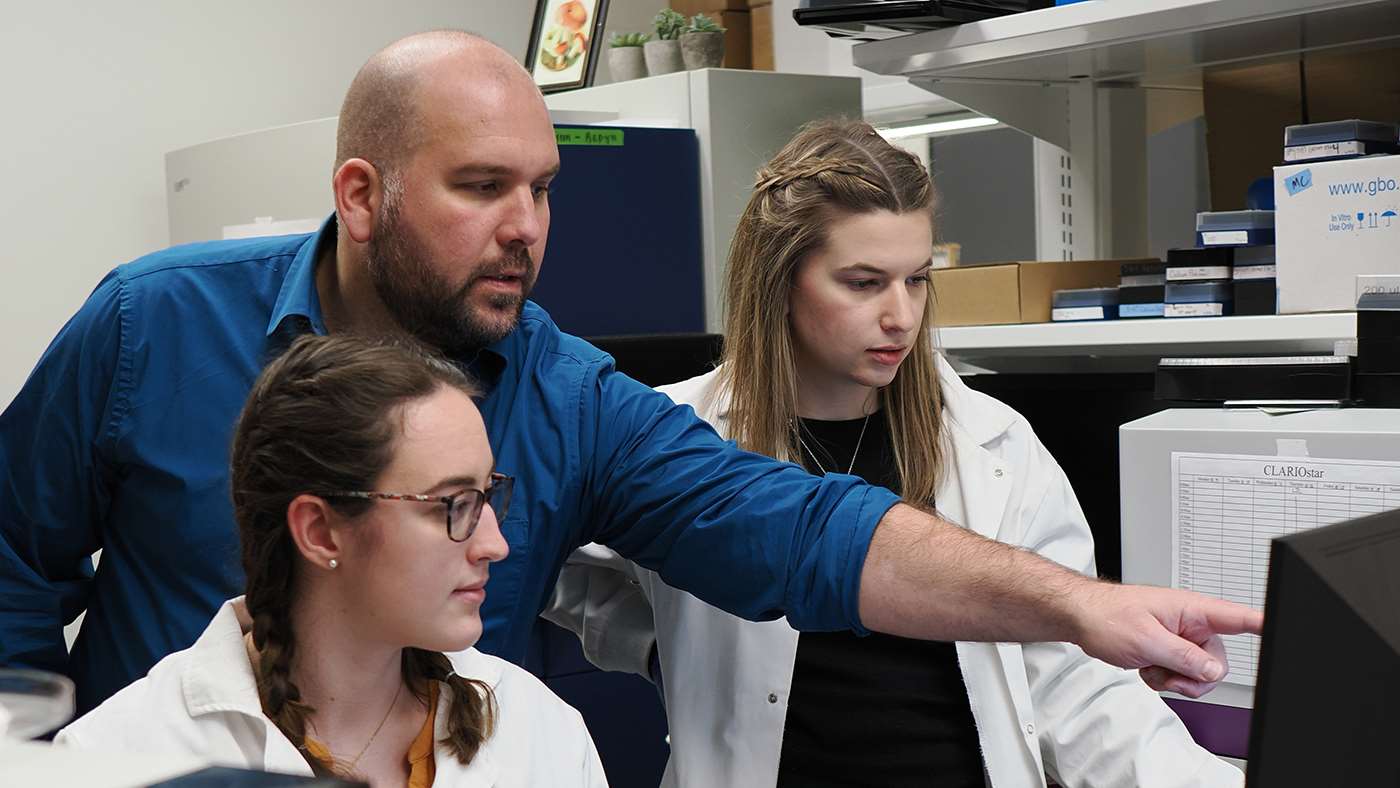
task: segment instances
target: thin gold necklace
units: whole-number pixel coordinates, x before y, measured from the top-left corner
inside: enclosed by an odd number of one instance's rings
[[[868,426],[869,419],[871,414],[866,414],[859,437],[851,458],[851,461],[846,474],[851,475],[862,444],[864,435]],[[799,443],[807,452],[824,476],[828,472],[818,458],[802,437],[801,432],[801,428],[799,426],[798,435]]]
[[[373,743],[391,715],[393,710],[396,706],[403,688],[403,681],[401,680],[398,685],[395,695],[384,716],[381,720],[369,739],[352,761],[349,761],[346,768],[347,771],[353,773],[358,763]],[[302,749],[305,749],[304,744]]]
[[[393,699],[385,714],[367,742],[364,746],[350,763],[348,770],[353,772],[359,761],[367,751],[389,718],[396,705],[403,688],[403,681],[400,679]]]

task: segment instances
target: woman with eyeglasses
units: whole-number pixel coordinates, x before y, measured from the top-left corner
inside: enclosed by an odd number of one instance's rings
[[[886,635],[795,631],[783,620],[753,624],[728,614],[594,545],[570,559],[546,616],[582,635],[586,654],[600,666],[649,675],[649,654],[658,656],[670,729],[671,755],[664,786],[711,787],[910,786],[1044,788],[1048,775],[1061,785],[1145,788],[1239,786],[1244,775],[1196,745],[1181,722],[1137,674],[1090,659],[1074,645],[915,641]],[[1012,543],[1091,576],[1095,571],[1092,535],[1065,475],[1019,413],[964,384],[932,346],[933,295],[929,283],[935,202],[929,173],[916,157],[889,144],[864,122],[824,122],[803,129],[761,170],[733,238],[727,272],[724,362],[711,373],[661,389],[746,449],[803,465],[813,474],[855,474],[988,538]],[[1155,683],[1195,696],[1211,687],[1175,677],[1150,676]],[[928,550],[930,545],[911,539],[908,550]]]
[[[192,751],[214,764],[310,775],[331,775],[364,780],[375,786],[605,786],[597,753],[579,715],[523,669],[471,649],[483,630],[480,615],[491,565],[509,551],[497,525],[511,500],[512,478],[496,471],[471,382],[453,365],[407,345],[346,336],[301,338],[263,371],[249,395],[233,440],[231,485],[247,595],[226,602],[194,645],[165,658],[147,674],[59,733],[60,745],[159,753]]]

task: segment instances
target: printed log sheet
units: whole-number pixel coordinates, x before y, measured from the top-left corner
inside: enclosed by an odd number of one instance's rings
[[[1271,538],[1400,507],[1400,462],[1172,452],[1173,491],[1173,586],[1198,592],[1263,609]],[[1254,686],[1260,638],[1252,635],[1225,636],[1224,640],[1231,668],[1227,683]]]

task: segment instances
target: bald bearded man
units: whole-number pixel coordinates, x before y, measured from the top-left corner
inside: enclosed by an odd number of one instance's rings
[[[443,31],[410,36],[375,55],[357,75],[343,104],[332,185],[336,214],[312,235],[196,244],[159,252],[114,269],[54,340],[0,425],[0,664],[62,670],[77,680],[81,712],[143,674],[163,655],[189,646],[223,600],[242,592],[229,502],[227,456],[231,426],[260,367],[300,332],[410,333],[471,370],[488,392],[480,404],[500,469],[516,476],[516,498],[502,527],[511,555],[491,569],[480,649],[518,662],[566,555],[577,545],[597,541],[659,572],[664,580],[742,617],[786,617],[798,628],[870,630],[938,640],[1074,641],[1095,657],[1144,671],[1150,682],[1197,694],[1224,676],[1220,632],[1259,631],[1257,612],[1188,593],[1102,584],[899,503],[897,496],[840,474],[823,478],[731,447],[688,409],[616,372],[606,354],[562,332],[527,298],[543,256],[550,221],[548,191],[560,164],[550,119],[537,88],[510,55],[472,34]],[[84,608],[88,612],[71,657],[65,651],[61,628]],[[104,551],[94,576],[87,556]]]

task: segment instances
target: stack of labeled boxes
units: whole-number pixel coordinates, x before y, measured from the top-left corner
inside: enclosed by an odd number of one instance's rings
[[[1135,263],[1125,263],[1120,270],[1119,297],[1119,316],[1126,319],[1135,318],[1163,317],[1165,308],[1165,265],[1159,261]]]
[[[1287,127],[1284,136],[1283,165],[1274,169],[1274,203],[1277,209],[1206,212],[1196,215],[1196,247],[1169,250],[1166,263],[1148,261],[1123,264],[1117,289],[1076,285],[1080,289],[1055,291],[1053,298],[1054,321],[1157,317],[1175,318],[1355,310],[1365,281],[1372,291],[1400,292],[1400,285],[1373,283],[1389,276],[1400,279],[1400,123],[1350,120]],[[1400,375],[1400,363],[1395,370],[1375,370],[1375,374]],[[1392,398],[1400,403],[1400,385],[1397,381]]]
[[[1278,215],[1278,278],[1279,312],[1287,313],[1347,310],[1357,308],[1356,283],[1361,276],[1400,274],[1400,154],[1400,127],[1396,123],[1350,120],[1290,127],[1285,131],[1284,165],[1274,169],[1274,197]]]
[[[1256,314],[1271,314],[1275,312],[1275,242],[1274,213],[1266,209],[1200,213],[1197,217],[1197,248],[1169,250],[1165,274],[1164,317],[1190,317]]]
[[[1152,262],[1141,260],[1077,260],[1073,261],[1034,261],[959,265],[932,270],[934,318],[938,326],[992,325],[1074,320],[1101,320],[1117,317],[1116,287],[1120,269],[1125,263]]]
[[[1120,267],[1117,287],[1056,291],[1052,319],[1056,321],[1196,317],[1275,313],[1275,253],[1272,211],[1237,211],[1198,214],[1197,221],[1197,247],[1169,250],[1166,263],[1155,260],[1127,262]]]

